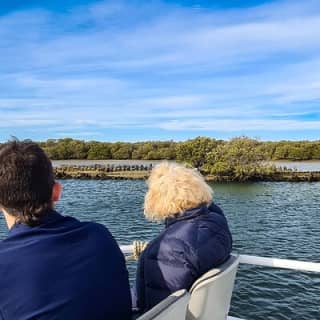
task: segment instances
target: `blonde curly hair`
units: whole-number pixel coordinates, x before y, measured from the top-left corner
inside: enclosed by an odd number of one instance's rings
[[[144,213],[147,219],[154,221],[161,221],[168,217],[183,213],[185,210],[197,207],[202,204],[208,204],[212,201],[213,195],[213,191],[205,181],[202,175],[195,169],[186,167],[185,165],[182,165],[165,161],[154,167],[147,182],[148,190],[145,196],[144,207]]]

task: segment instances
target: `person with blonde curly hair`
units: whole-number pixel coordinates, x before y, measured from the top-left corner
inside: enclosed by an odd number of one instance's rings
[[[136,280],[137,307],[141,313],[145,312],[174,292],[180,289],[190,289],[195,280],[209,270],[223,263],[229,258],[232,247],[232,238],[227,221],[222,211],[213,201],[213,192],[198,170],[174,163],[163,162],[153,169],[147,183],[148,190],[145,196],[144,209],[145,217],[152,221],[165,222],[165,228],[159,235],[148,244],[139,259]]]

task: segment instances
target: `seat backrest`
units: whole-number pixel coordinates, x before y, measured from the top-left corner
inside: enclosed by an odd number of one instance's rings
[[[185,320],[187,307],[190,297],[190,293],[183,289],[176,292],[172,294],[155,306],[136,320],[168,320],[172,319],[177,320]]]
[[[231,255],[231,257],[222,265],[217,268],[210,270],[197,280],[190,289],[191,297],[188,305],[186,319],[189,320],[226,320],[229,311],[233,288],[236,274],[239,262],[239,257],[235,255]]]

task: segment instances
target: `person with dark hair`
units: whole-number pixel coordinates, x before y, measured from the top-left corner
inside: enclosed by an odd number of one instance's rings
[[[0,320],[24,320],[28,319],[47,320],[55,319],[68,320],[84,320],[131,319],[131,301],[128,274],[123,255],[109,231],[102,225],[90,222],[81,222],[71,217],[63,216],[54,210],[54,203],[60,199],[61,185],[54,180],[52,164],[42,149],[36,144],[30,141],[11,141],[0,146],[0,210],[3,214],[9,229],[8,237],[0,242]]]

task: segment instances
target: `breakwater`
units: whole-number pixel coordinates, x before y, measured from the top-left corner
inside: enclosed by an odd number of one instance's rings
[[[107,165],[96,164],[94,165],[65,165],[54,168],[56,179],[91,179],[98,180],[119,179],[117,180],[126,179],[147,179],[152,169],[152,164],[148,165],[113,165],[115,164]],[[289,182],[311,182],[320,181],[320,171],[301,172],[292,170],[280,170],[266,174],[258,174],[251,177],[247,181],[255,181],[278,182],[282,181]],[[210,175],[205,175],[206,181],[219,182],[231,182],[242,181],[244,180],[236,176]]]
[[[97,164],[93,165],[65,165],[58,167],[54,167],[55,175],[56,179],[94,179],[98,180],[117,179],[146,179],[152,169],[152,164],[148,165],[116,165],[112,164],[104,165]]]

